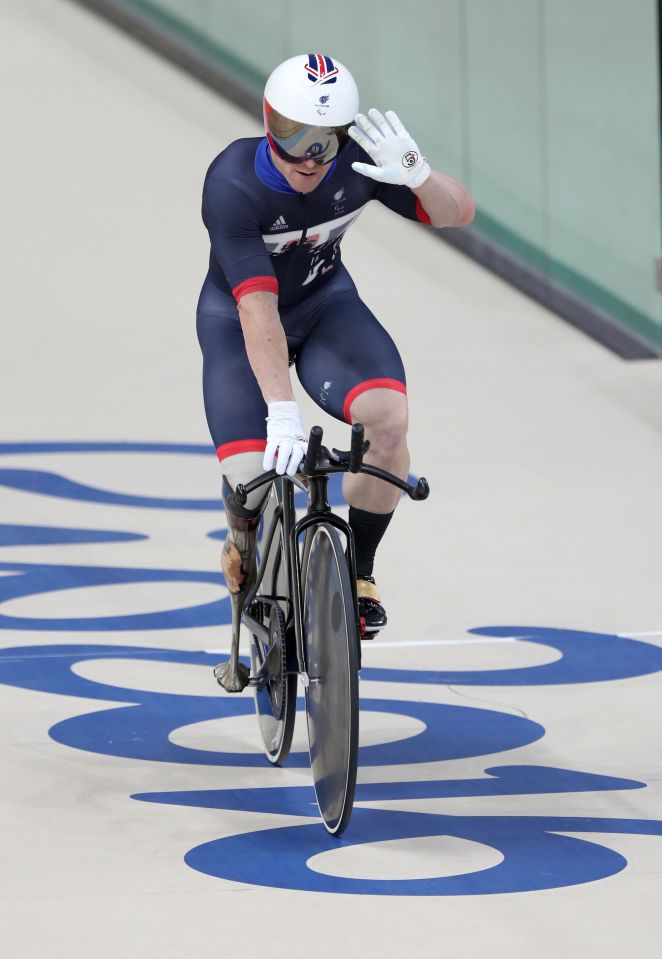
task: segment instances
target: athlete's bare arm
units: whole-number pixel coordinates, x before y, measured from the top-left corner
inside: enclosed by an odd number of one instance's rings
[[[474,202],[469,192],[452,176],[433,169],[427,180],[419,188],[412,188],[412,192],[416,195],[431,221],[431,225],[437,228],[448,227],[459,227],[469,223],[473,220],[475,212]]]
[[[273,293],[262,291],[244,294],[238,304],[239,316],[249,361],[266,403],[294,400],[289,371],[287,342],[277,308],[277,298]]]

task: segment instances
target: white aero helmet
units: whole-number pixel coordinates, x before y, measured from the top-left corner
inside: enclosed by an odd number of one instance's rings
[[[311,159],[320,164],[328,163],[337,155],[347,138],[347,130],[354,120],[359,106],[358,90],[353,77],[345,66],[328,56],[318,53],[296,56],[280,64],[268,78],[264,93],[264,118],[266,133],[271,149],[287,162],[296,163]]]

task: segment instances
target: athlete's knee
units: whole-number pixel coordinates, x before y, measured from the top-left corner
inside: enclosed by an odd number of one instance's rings
[[[405,444],[408,426],[408,407],[406,395],[392,390],[384,389],[374,389],[363,394],[354,401],[351,408],[352,421],[363,423],[374,452],[387,457],[400,451]]]

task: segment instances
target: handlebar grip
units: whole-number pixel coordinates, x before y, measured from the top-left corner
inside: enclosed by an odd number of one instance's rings
[[[363,459],[364,429],[363,425],[359,423],[355,423],[352,427],[351,446],[348,466],[351,473],[357,473],[361,467]]]
[[[304,474],[309,475],[313,473],[316,468],[322,443],[323,431],[320,426],[313,426],[310,433],[307,451],[303,464],[303,470]]]
[[[428,498],[430,491],[429,484],[425,477],[420,477],[411,495],[412,499],[420,501]]]

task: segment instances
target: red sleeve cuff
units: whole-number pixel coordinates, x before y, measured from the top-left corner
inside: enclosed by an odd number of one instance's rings
[[[258,276],[247,279],[233,288],[232,293],[236,301],[239,302],[240,298],[248,293],[263,291],[270,292],[278,296],[278,282],[275,276]]]
[[[419,199],[417,197],[415,210],[418,221],[427,224],[431,224],[431,220],[421,204]]]

